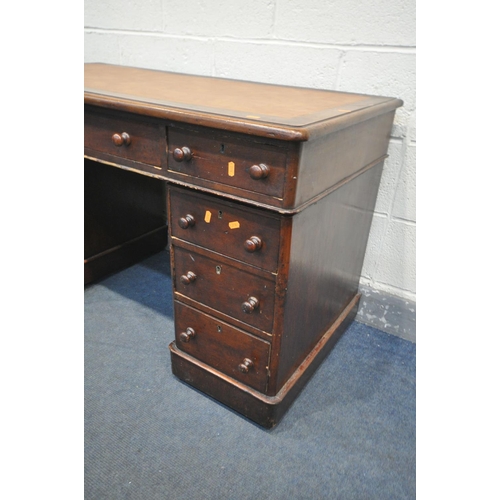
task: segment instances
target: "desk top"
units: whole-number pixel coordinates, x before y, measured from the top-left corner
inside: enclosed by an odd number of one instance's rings
[[[184,122],[287,140],[302,141],[340,129],[394,109],[403,104],[399,99],[341,92],[257,83],[159,71],[96,63],[85,64],[85,103],[170,120],[180,120]]]

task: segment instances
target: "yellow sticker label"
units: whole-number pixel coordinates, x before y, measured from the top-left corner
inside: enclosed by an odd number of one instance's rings
[[[205,214],[205,218],[204,219],[206,223],[210,223],[211,219],[211,212],[207,210]]]
[[[228,224],[230,229],[236,229],[240,227],[240,223],[237,221],[232,221],[234,222],[229,222],[229,224]]]
[[[235,163],[231,161],[232,162],[228,162],[228,176],[233,177],[235,174]]]

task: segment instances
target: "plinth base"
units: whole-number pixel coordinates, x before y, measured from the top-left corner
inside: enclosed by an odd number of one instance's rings
[[[216,370],[177,348],[175,340],[169,345],[171,356],[173,374],[181,380],[241,414],[265,428],[272,428],[278,423],[316,370],[354,319],[356,315],[361,294],[357,294],[347,306],[276,395],[272,396],[263,394]]]

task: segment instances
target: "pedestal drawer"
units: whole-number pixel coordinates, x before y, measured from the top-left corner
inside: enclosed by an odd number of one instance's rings
[[[176,301],[175,306],[176,344],[178,348],[218,370],[262,392],[266,389],[268,373],[268,364],[270,344],[243,331]]]
[[[275,295],[275,280],[274,275],[228,259],[203,249],[199,249],[184,243],[181,248],[178,242],[172,245],[174,268],[174,290],[179,293],[231,317],[261,330],[272,333]]]
[[[277,271],[280,240],[280,220],[276,217],[268,216],[264,211],[227,202],[213,196],[201,195],[185,189],[169,187],[169,203],[171,218],[171,236],[188,241],[253,265],[273,272]]]

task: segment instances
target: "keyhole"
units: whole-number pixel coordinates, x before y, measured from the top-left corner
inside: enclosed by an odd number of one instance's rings
[[[225,145],[223,144],[221,144],[220,151],[221,154],[224,154],[225,150]]]
[[[222,219],[223,212],[220,210],[218,212],[218,218],[221,219]]]
[[[222,332],[222,327],[218,325],[217,326],[217,332],[220,333]]]
[[[216,268],[216,274],[220,275],[221,273],[221,266],[217,265]]]

